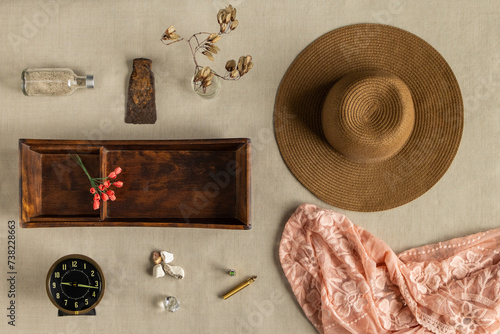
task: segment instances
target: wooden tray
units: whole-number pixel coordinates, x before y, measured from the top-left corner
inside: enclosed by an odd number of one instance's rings
[[[243,229],[250,229],[250,139],[240,139],[149,141],[85,141],[20,139],[19,143],[20,173],[21,227],[103,226],[164,226]],[[124,182],[123,188],[115,189],[117,200],[102,203],[100,210],[92,210],[92,196],[89,192],[90,184],[82,169],[69,157],[70,153],[78,153],[92,177],[105,177],[118,166],[124,170],[117,179]]]

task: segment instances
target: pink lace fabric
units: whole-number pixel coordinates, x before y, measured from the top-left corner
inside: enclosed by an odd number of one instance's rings
[[[283,270],[301,307],[311,322],[320,333],[434,333],[438,334],[459,333],[495,333],[500,327],[499,319],[500,305],[500,269],[498,263],[500,259],[500,229],[493,230],[409,250],[397,255],[392,251],[388,245],[362,228],[355,225],[344,215],[309,204],[304,204],[298,208],[286,224],[280,244],[279,255]]]

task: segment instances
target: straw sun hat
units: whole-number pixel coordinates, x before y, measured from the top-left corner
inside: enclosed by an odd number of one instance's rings
[[[276,98],[274,119],[275,133],[281,154],[289,169],[302,184],[320,199],[336,207],[356,211],[380,211],[403,205],[425,193],[442,177],[450,165],[458,149],[463,129],[463,104],[459,86],[451,69],[442,56],[424,40],[399,28],[378,24],[358,24],[337,29],[318,38],[297,56],[282,79]]]

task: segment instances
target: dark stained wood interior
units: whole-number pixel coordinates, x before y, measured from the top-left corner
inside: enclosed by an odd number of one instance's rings
[[[236,216],[236,177],[230,175],[226,170],[227,162],[235,161],[236,155],[234,151],[186,151],[170,150],[166,151],[110,150],[103,150],[103,166],[105,176],[119,166],[126,170],[118,178],[124,182],[123,188],[116,190],[117,200],[107,205],[105,218],[198,218],[211,217],[230,218]],[[216,175],[227,175],[227,184],[216,184]]]

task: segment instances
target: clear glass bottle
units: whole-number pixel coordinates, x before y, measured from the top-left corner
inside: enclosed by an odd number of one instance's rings
[[[77,76],[71,69],[65,68],[27,68],[22,73],[22,87],[23,93],[27,96],[58,96],[71,95],[77,88],[94,88],[94,79],[93,75]]]

